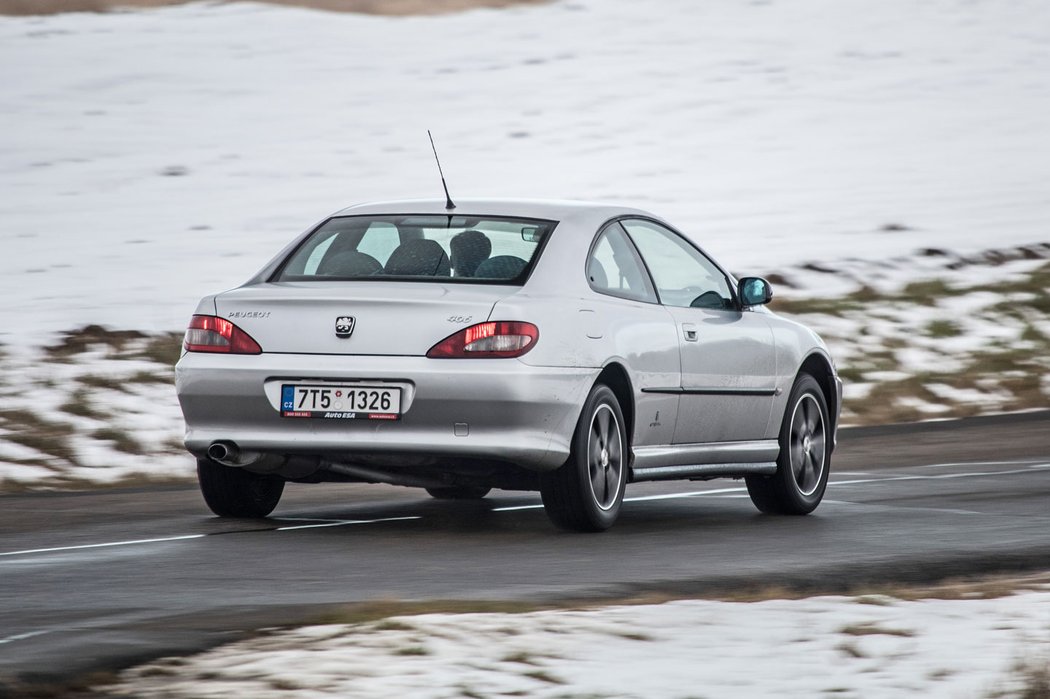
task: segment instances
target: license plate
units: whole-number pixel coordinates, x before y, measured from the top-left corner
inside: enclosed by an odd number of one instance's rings
[[[375,386],[317,385],[286,384],[282,386],[281,407],[281,416],[293,418],[353,419],[389,420],[399,419],[401,412],[401,389]]]

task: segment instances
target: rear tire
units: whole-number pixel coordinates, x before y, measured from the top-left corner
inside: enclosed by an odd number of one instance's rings
[[[263,518],[270,514],[279,502],[286,482],[279,478],[256,474],[241,468],[225,466],[207,459],[197,459],[197,472],[200,489],[206,503],[213,513],[221,517],[248,518]]]
[[[490,492],[491,488],[476,486],[447,486],[449,487],[429,488],[425,489],[433,498],[447,500],[478,500],[482,499]]]
[[[789,397],[779,436],[780,452],[777,460],[778,470],[773,476],[747,476],[745,480],[753,504],[763,513],[802,515],[812,512],[820,503],[825,492],[830,470],[831,443],[830,424],[826,399],[818,382],[809,374],[803,373],[797,378]]]
[[[541,475],[541,495],[547,515],[556,526],[564,529],[586,532],[598,532],[609,528],[616,520],[622,503],[627,475],[628,445],[622,412],[616,396],[609,387],[599,384],[594,387],[586,400],[574,433],[569,459],[558,469]]]

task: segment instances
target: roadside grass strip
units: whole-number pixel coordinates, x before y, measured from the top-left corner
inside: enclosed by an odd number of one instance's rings
[[[31,489],[60,489],[184,481],[191,479],[195,464],[182,447],[183,423],[175,393],[173,366],[180,353],[181,334],[146,335],[138,332],[113,330],[91,325],[68,332],[48,347],[15,347],[0,355],[0,399],[5,407],[0,412],[0,493]]]
[[[1044,408],[1050,405],[1050,260],[1050,246],[1042,245],[1006,250],[991,250],[968,259],[939,250],[926,251],[928,259],[914,258],[881,264],[853,260],[832,271],[797,270],[797,282],[771,304],[774,310],[814,328],[827,342],[844,382],[843,424],[865,425],[960,417]],[[813,288],[836,288],[845,293],[827,297],[812,295]],[[781,281],[792,284],[787,271]],[[921,270],[927,277],[915,278]]]
[[[431,613],[273,631],[188,658],[166,658],[122,672],[117,682],[100,688],[107,696],[218,697],[432,697],[665,697],[816,696],[871,697],[888,696],[968,697],[1046,696],[1026,693],[1046,687],[1046,663],[1050,656],[1050,586],[1044,582],[1021,592],[1005,591],[992,598],[904,599],[888,595],[856,597],[832,596],[742,602],[682,600],[654,604],[497,613]]]

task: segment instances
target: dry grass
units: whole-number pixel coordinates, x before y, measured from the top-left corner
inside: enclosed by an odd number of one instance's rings
[[[1011,674],[1001,682],[1001,686],[984,694],[987,699],[1050,699],[1050,661],[1037,661],[1026,658],[1017,660],[1011,670]]]
[[[524,651],[520,651],[507,654],[501,659],[502,662],[528,665],[533,666],[538,666],[541,664],[534,659],[533,655]]]
[[[131,354],[128,358],[137,359],[143,359],[173,367],[180,357],[182,349],[183,333],[172,332],[151,336],[141,349]]]
[[[301,685],[291,680],[282,678],[278,679],[273,679],[269,681],[270,687],[276,690],[283,691],[295,691],[305,688]]]
[[[125,382],[135,384],[174,384],[174,376],[172,372],[168,372],[168,375],[159,373],[146,371],[140,371],[128,377]]]
[[[401,648],[395,651],[395,655],[402,656],[425,656],[431,654],[425,647],[418,645],[414,646],[409,646]]]
[[[435,15],[459,12],[479,8],[499,8],[515,5],[534,5],[543,4],[551,0],[261,0],[273,4],[329,11],[391,16]],[[188,0],[0,0],[0,15],[40,15],[73,12],[106,12],[131,8],[152,8],[182,4]]]
[[[128,432],[112,427],[100,429],[92,433],[92,437],[98,440],[107,441],[111,442],[114,449],[128,454],[137,455],[145,454],[144,448]]]
[[[862,659],[868,657],[854,642],[846,642],[837,646],[836,648],[848,657],[855,659]]]
[[[10,432],[3,438],[44,453],[76,464],[74,451],[69,440],[72,430],[71,425],[47,419],[27,410],[17,409],[0,410],[0,425]]]
[[[799,586],[771,585],[750,587],[739,585],[705,594],[687,596],[652,594],[627,599],[605,601],[600,604],[658,604],[674,600],[698,598],[732,602],[757,602],[780,599],[799,599],[831,594],[855,597],[858,603],[885,606],[891,605],[895,600],[906,601],[929,599],[961,600],[972,599],[991,599],[1009,596],[1023,591],[1047,591],[1050,587],[1050,570],[1031,574],[1007,574],[952,578],[926,584],[886,583],[871,584],[865,583],[839,585],[832,582],[826,586],[803,585]],[[577,608],[589,608],[585,604]]]
[[[940,278],[912,282],[897,292],[879,296],[866,286],[839,298],[793,298],[775,300],[771,307],[819,329],[829,315],[854,323],[856,329],[847,332],[823,330],[828,344],[851,350],[845,360],[840,357],[839,374],[847,384],[871,384],[869,392],[861,397],[848,397],[844,402],[844,422],[855,426],[917,421],[932,418],[961,418],[989,412],[1009,412],[1047,407],[1049,397],[1043,388],[1043,378],[1050,370],[1050,337],[1039,329],[1050,313],[1050,263],[1044,263],[1036,269],[998,281],[970,286],[952,285]],[[929,306],[940,300],[956,298],[985,292],[1001,296],[1004,301],[982,308],[977,315],[989,327],[1007,319],[1021,331],[1018,340],[987,341],[975,349],[946,351],[949,360],[944,370],[912,370],[902,364],[899,352],[912,346],[907,333],[917,333],[923,341],[914,345],[929,348],[932,340],[945,343],[968,332],[960,320],[947,314],[910,330],[907,325],[911,310]],[[980,400],[956,399],[950,394],[937,395],[929,387],[933,385],[944,385],[958,390],[962,396],[980,395]],[[897,323],[894,333],[872,334],[872,321]],[[1015,259],[1026,256],[1024,249],[991,256],[985,264],[994,264],[997,259]],[[900,378],[880,378],[879,372],[902,372],[907,375]],[[928,406],[940,406],[936,412],[926,412]]]
[[[117,683],[119,678],[116,672],[108,670],[101,670],[87,673],[64,682],[48,683],[40,683],[15,679],[8,680],[5,676],[4,684],[0,684],[0,698],[5,699],[107,699],[106,695],[100,693],[97,688]]]
[[[125,393],[129,392],[126,386],[127,381],[124,378],[100,375],[87,374],[77,378],[77,381],[87,387],[97,390],[110,390]]]
[[[132,330],[113,330],[97,325],[89,325],[66,333],[58,344],[47,348],[49,355],[53,358],[67,358],[87,351],[95,347],[102,346],[117,350],[123,349],[129,342],[147,337],[143,333]],[[6,0],[0,0],[1,8]]]
[[[54,470],[54,476],[42,482],[21,482],[6,480],[0,493],[4,495],[39,492],[42,484],[51,490],[76,491],[80,492],[101,491],[111,492],[119,489],[172,486],[185,487],[192,482],[192,476],[156,475],[135,474],[112,481],[100,481],[71,476],[60,470]],[[53,469],[57,467],[47,463],[30,460],[20,460],[15,463],[35,465]],[[7,699],[1,692],[0,699]]]
[[[840,629],[839,632],[845,635],[857,637],[864,636],[885,635],[899,637],[911,637],[915,636],[915,632],[910,630],[886,628],[878,626],[874,621],[848,625]]]
[[[1041,388],[1041,377],[1047,372],[1043,359],[1050,348],[1050,342],[1044,341],[1032,348],[972,352],[966,359],[966,365],[958,372],[923,372],[898,380],[885,381],[875,384],[868,395],[862,399],[847,400],[845,406],[851,413],[850,424],[870,425],[918,421],[932,417],[917,408],[899,403],[899,399],[908,397],[946,406],[950,409],[935,416],[959,418],[982,414],[988,407],[980,404],[944,401],[929,390],[928,384],[941,384],[962,390],[983,391],[984,383],[990,381],[999,389],[1009,393],[1009,397],[996,405],[995,411],[1007,412],[1047,408],[1048,398]],[[863,380],[863,373],[872,369],[854,368],[850,371],[839,371],[845,381]]]
[[[1042,663],[1024,662],[1019,665],[1017,671],[1020,676],[1022,687],[1020,694],[1020,699],[1050,699],[1050,663]]]
[[[560,678],[559,678],[544,670],[536,670],[523,673],[525,676],[544,683],[555,685],[563,685],[567,683]]]
[[[398,621],[381,621],[393,617],[415,616],[426,614],[493,613],[512,614],[564,608],[562,605],[507,601],[477,601],[437,600],[425,602],[405,602],[394,600],[380,601],[354,604],[314,619],[312,623],[329,624],[335,623],[350,624],[359,624],[379,621],[382,626],[399,630],[403,627],[411,628],[411,626]]]
[[[108,415],[96,409],[92,404],[90,400],[90,393],[85,389],[81,388],[74,391],[69,398],[60,408],[63,412],[81,417],[97,420],[107,419]]]
[[[382,621],[375,625],[374,629],[378,631],[412,631],[417,630],[412,626],[394,619],[388,619]]]
[[[929,599],[959,600],[1000,598],[1026,591],[1045,591],[1050,588],[1050,571],[1030,574],[1009,574],[949,579],[929,584],[862,584],[842,586],[832,585],[825,588],[778,586],[757,586],[750,588],[738,585],[704,594],[673,594],[651,593],[622,598],[567,600],[559,602],[437,600],[422,602],[406,602],[395,600],[385,600],[353,604],[312,619],[311,624],[374,624],[372,628],[379,630],[416,630],[411,624],[391,617],[407,617],[430,614],[498,613],[503,614],[522,614],[543,611],[566,610],[588,610],[612,606],[650,605],[688,599],[706,599],[734,602],[756,602],[780,599],[800,599],[829,594],[853,596],[862,604],[892,605],[895,600],[906,601]],[[913,635],[912,631],[874,627],[843,628],[842,633],[852,636],[879,634],[905,637]],[[634,634],[627,632],[624,637],[640,641],[655,640],[646,634]],[[504,661],[525,663],[526,659],[508,655]]]
[[[1010,575],[990,576],[973,579],[969,578],[951,579],[939,583],[927,585],[901,585],[887,586],[882,594],[904,600],[935,599],[955,600],[968,599],[992,599],[1009,596],[1018,592],[1045,590],[1050,586],[1050,571],[1026,575]]]
[[[58,344],[45,348],[50,358],[58,360],[70,360],[79,354],[104,348],[109,359],[136,359],[145,360],[168,366],[174,366],[181,354],[183,337],[183,333],[171,332],[148,335],[132,330],[114,330],[96,325],[90,325],[66,333]]]

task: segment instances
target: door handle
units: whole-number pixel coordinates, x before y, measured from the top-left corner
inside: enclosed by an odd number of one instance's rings
[[[698,339],[698,332],[695,325],[687,323],[682,325],[683,332],[685,340],[689,342],[696,342]]]

